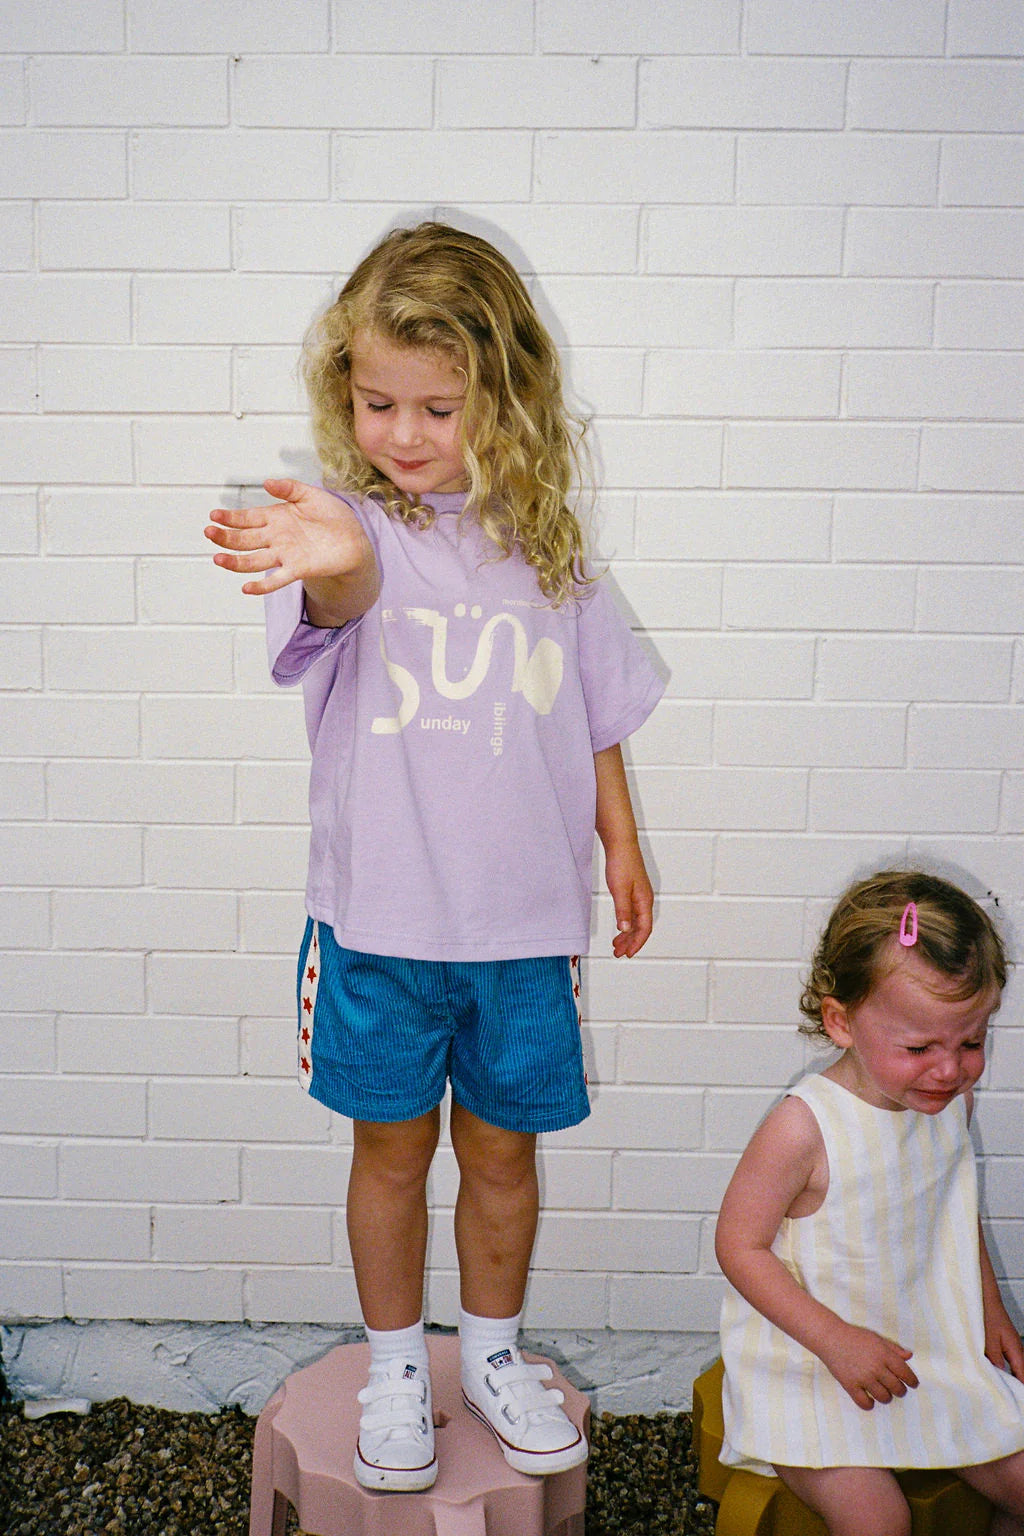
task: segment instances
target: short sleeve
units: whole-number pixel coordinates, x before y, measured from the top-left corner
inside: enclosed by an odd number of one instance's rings
[[[334,649],[361,620],[362,616],[340,629],[326,629],[312,625],[305,617],[303,589],[300,582],[294,582],[287,587],[267,595],[264,601],[268,658],[272,679],[281,686],[289,687],[300,683],[310,668],[323,656]]]
[[[593,751],[597,753],[622,741],[639,728],[652,712],[664,692],[665,684],[647,653],[618,610],[606,584],[601,580],[581,598],[578,624],[580,677],[587,709]]]

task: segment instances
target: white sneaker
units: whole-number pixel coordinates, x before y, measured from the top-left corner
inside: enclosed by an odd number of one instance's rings
[[[366,1488],[389,1491],[416,1491],[432,1486],[437,1476],[429,1369],[426,1364],[415,1364],[398,1357],[371,1368],[368,1385],[357,1394],[363,1407],[353,1467],[357,1481]]]
[[[481,1361],[462,1362],[463,1398],[468,1409],[494,1434],[509,1465],[521,1472],[540,1476],[565,1471],[585,1461],[589,1453],[586,1440],[562,1409],[564,1393],[541,1385],[553,1375],[549,1365],[525,1363],[517,1347],[499,1349]]]

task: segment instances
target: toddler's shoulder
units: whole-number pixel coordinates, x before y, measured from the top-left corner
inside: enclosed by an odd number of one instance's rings
[[[773,1108],[771,1114],[782,1133],[799,1137],[818,1131],[819,1123],[810,1102],[798,1093],[790,1091],[785,1094]]]
[[[788,1093],[766,1115],[755,1133],[759,1153],[764,1159],[788,1163],[816,1157],[823,1148],[823,1139],[819,1123],[811,1107],[802,1097]]]

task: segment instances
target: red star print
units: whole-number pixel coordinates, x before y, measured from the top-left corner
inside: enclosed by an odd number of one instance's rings
[[[314,983],[316,979],[316,972],[314,967],[310,966],[307,970],[307,978],[310,984]]]
[[[303,1072],[308,1074],[311,1070],[309,1060],[303,1057],[300,1062],[301,1069]]]
[[[303,1027],[300,1037],[303,1044],[308,1044],[310,1040],[310,1032],[307,1027]]]
[[[312,1013],[312,1002],[308,997],[304,997],[302,1001],[303,1009],[308,1013]]]

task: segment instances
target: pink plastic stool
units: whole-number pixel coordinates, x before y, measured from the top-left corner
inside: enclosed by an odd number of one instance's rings
[[[366,1343],[340,1346],[315,1363],[292,1374],[266,1404],[255,1430],[249,1536],[284,1536],[288,1503],[294,1508],[302,1531],[312,1536],[444,1536],[584,1536],[587,1464],[548,1477],[529,1477],[508,1467],[492,1435],[463,1407],[457,1337],[428,1335],[439,1473],[433,1488],[416,1494],[368,1491],[356,1482],[353,1465],[359,1410],[355,1394],[366,1382],[369,1355]],[[565,1411],[586,1436],[589,1431],[589,1402],[554,1367],[551,1385],[563,1391]]]

